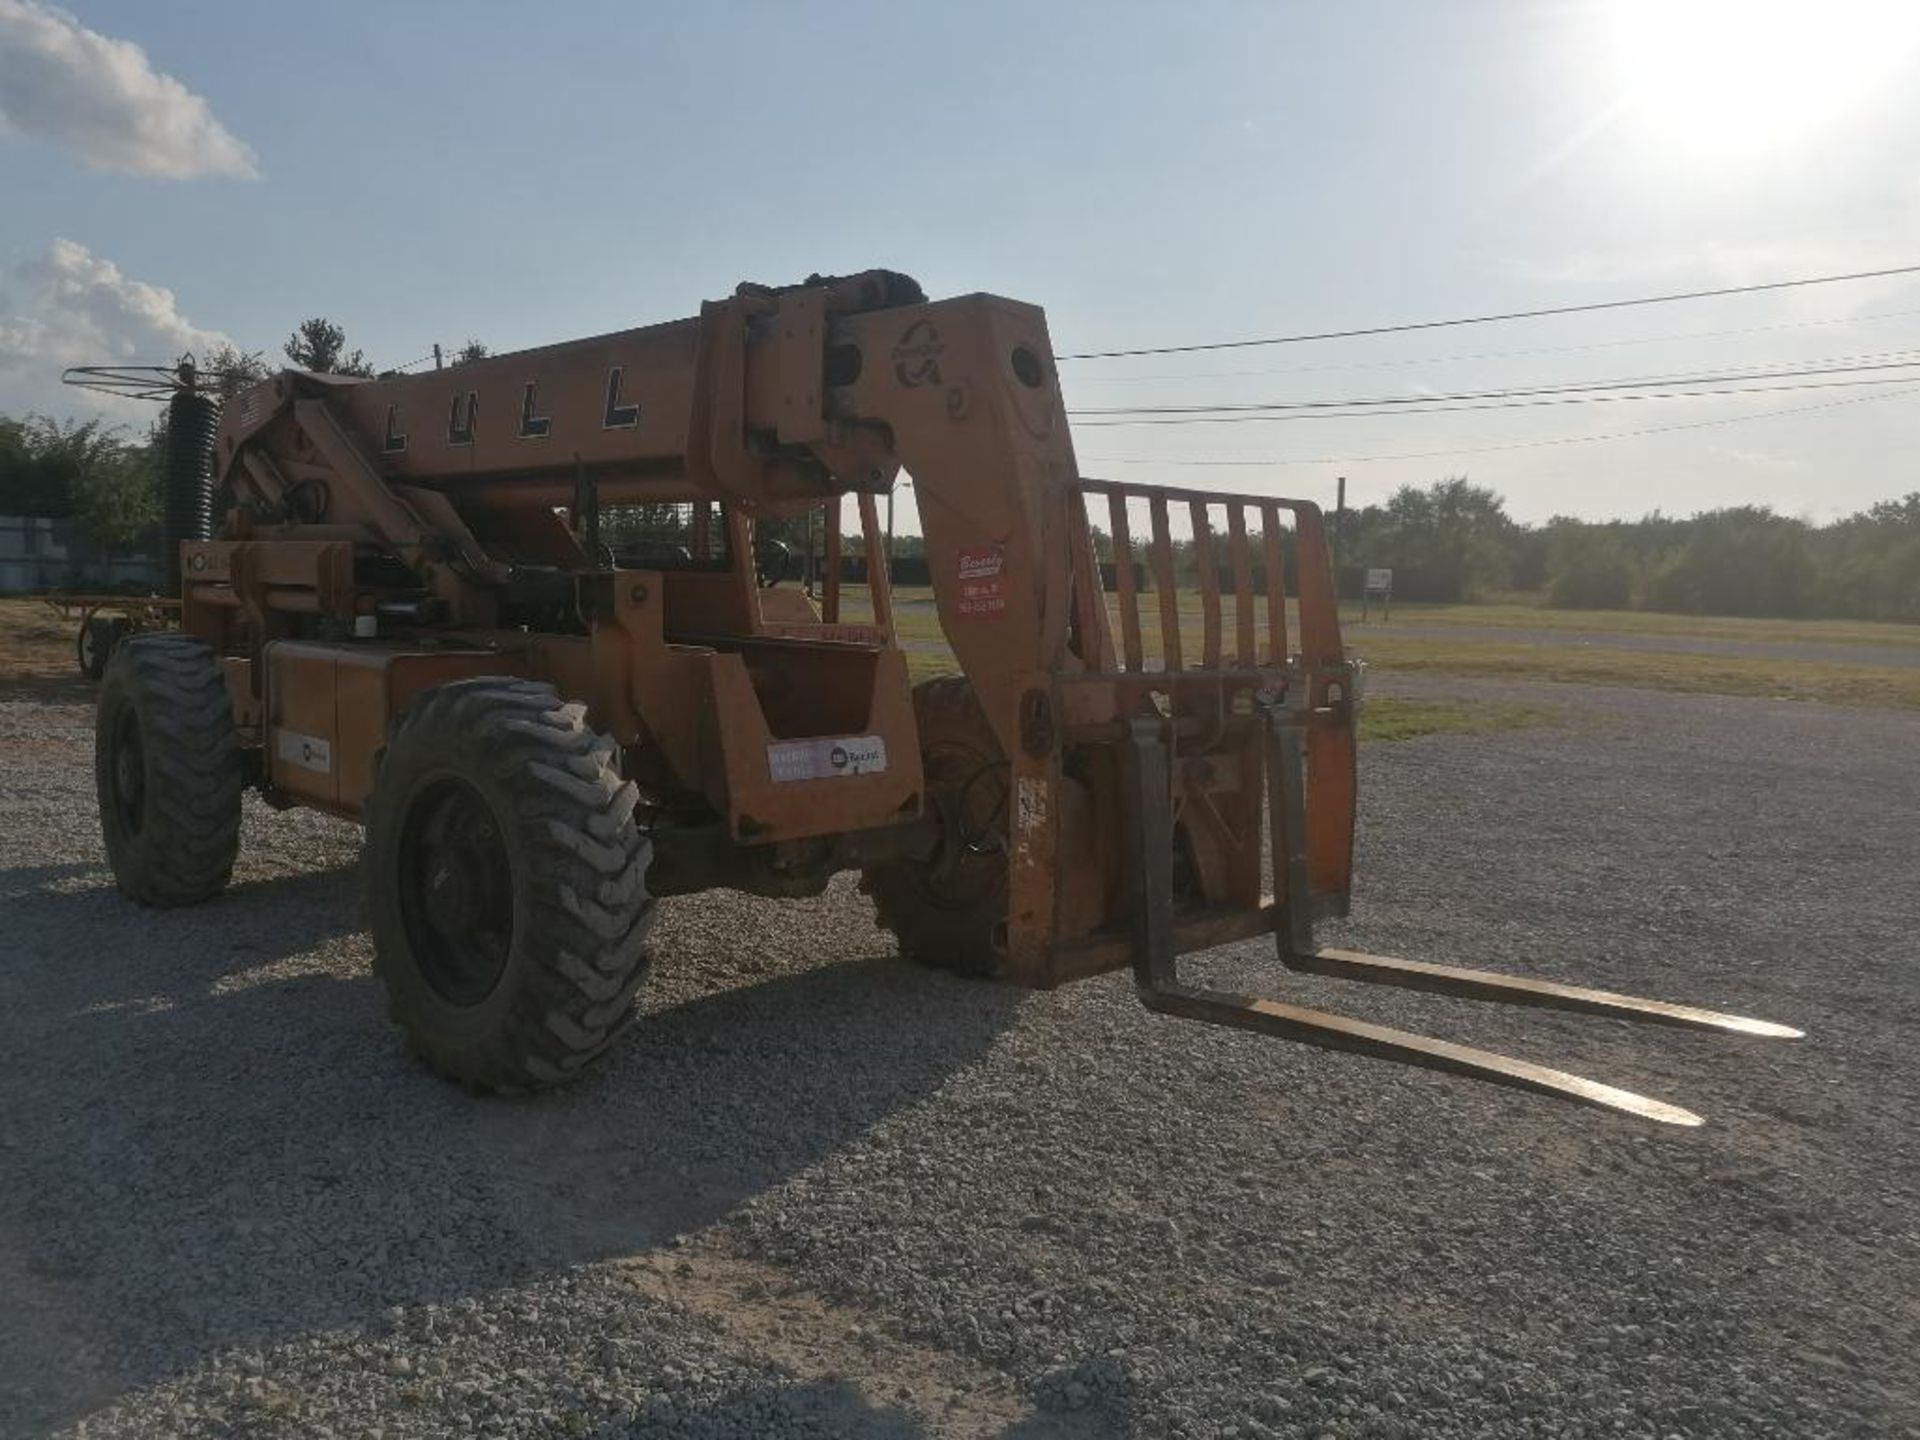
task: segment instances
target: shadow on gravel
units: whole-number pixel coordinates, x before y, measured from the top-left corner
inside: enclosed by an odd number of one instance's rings
[[[0,702],[19,701],[47,704],[85,705],[90,708],[97,702],[98,685],[83,676],[69,673],[29,673],[14,671],[0,677]]]
[[[0,935],[0,1013],[14,1016],[68,1006],[83,1012],[107,1010],[128,999],[165,1004],[189,1004],[214,984],[357,932],[360,898],[357,864],[237,884],[208,904],[168,911],[142,908],[115,890],[102,863],[76,862],[0,870],[0,899],[5,905],[5,925]],[[146,944],[165,945],[164,957],[147,953]],[[84,887],[68,884],[91,876],[98,881]]]
[[[0,899],[12,900],[16,897],[28,897],[50,882],[75,879],[87,874],[99,872],[101,868],[97,862],[68,862],[36,866],[23,866],[0,871]]]
[[[631,1434],[646,1435],[650,1428],[672,1428],[675,1433],[708,1431],[722,1436],[791,1434],[833,1436],[838,1440],[932,1440],[939,1431],[928,1429],[913,1413],[899,1406],[870,1404],[858,1389],[842,1380],[802,1383],[775,1383],[732,1392],[714,1401],[682,1405],[663,1399],[637,1413]],[[1093,1417],[1082,1415],[1051,1415],[1035,1412],[997,1432],[992,1440],[1082,1440],[1092,1433]],[[1100,1422],[1100,1434],[1117,1437],[1133,1434],[1130,1419],[1109,1416]],[[967,1433],[981,1433],[970,1423]]]
[[[0,1434],[29,1432],[176,1373],[217,1350],[378,1323],[388,1307],[457,1300],[610,1256],[640,1252],[707,1225],[920,1101],[989,1050],[1019,1004],[1016,992],[930,976],[886,958],[818,966],[647,1013],[601,1068],[565,1091],[521,1102],[476,1098],[427,1074],[402,1051],[356,933],[358,878],[350,867],[241,885],[210,905],[162,914],[136,909],[109,888],[27,888],[23,871],[0,872],[0,1007],[8,1036],[0,1057]],[[344,945],[360,952],[323,963],[313,953]]]
[[[679,1432],[696,1425],[717,1435],[774,1434],[785,1432],[843,1437],[847,1440],[927,1440],[928,1432],[909,1411],[896,1407],[872,1407],[856,1388],[842,1381],[797,1384],[777,1383],[733,1391],[712,1401],[678,1404],[663,1398],[638,1413],[634,1431],[644,1434],[648,1428],[675,1427]]]

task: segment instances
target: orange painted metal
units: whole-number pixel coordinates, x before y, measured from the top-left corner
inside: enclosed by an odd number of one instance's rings
[[[1284,663],[1290,654],[1284,581],[1282,528],[1279,507],[1273,504],[1262,505],[1263,563],[1267,601],[1268,641],[1266,656],[1269,663],[1277,664]]]
[[[1148,495],[1151,518],[1150,566],[1159,606],[1162,666],[1169,673],[1184,669],[1179,601],[1175,577],[1167,498],[1164,493],[1153,491]]]
[[[1255,593],[1252,576],[1251,556],[1246,529],[1244,504],[1236,503],[1227,505],[1229,551],[1235,598],[1235,664],[1248,668],[1256,663],[1257,647],[1255,627]]]
[[[1111,663],[1112,641],[1098,559],[1095,551],[1083,492],[1077,487],[1068,492],[1068,531],[1072,585],[1071,610],[1075,623],[1075,653],[1090,669],[1104,671]]]
[[[1222,636],[1221,596],[1207,503],[1196,499],[1189,505],[1194,562],[1200,585],[1203,633],[1202,666],[1214,671],[1221,666]]]
[[[862,492],[858,497],[867,581],[874,626],[878,633],[877,643],[893,644],[894,638],[891,574],[891,557],[887,549],[887,538],[880,525],[873,494]]]

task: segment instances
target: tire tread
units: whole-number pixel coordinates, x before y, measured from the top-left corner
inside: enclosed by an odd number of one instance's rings
[[[228,884],[238,852],[244,770],[225,679],[208,645],[194,637],[178,634],[137,634],[116,644],[107,666],[96,733],[96,761],[110,861],[121,890],[140,903],[162,908],[206,901]],[[105,810],[108,800],[107,778],[118,708],[130,704],[142,710],[142,740],[146,770],[146,812],[139,837],[119,837]]]
[[[510,963],[507,979],[518,990],[497,1030],[481,1040],[437,1034],[426,1009],[411,1003],[405,968],[413,964],[402,938],[376,931],[375,969],[387,983],[396,1019],[429,1066],[477,1090],[508,1094],[540,1089],[569,1080],[612,1044],[633,1018],[635,993],[651,965],[645,942],[655,907],[644,882],[652,844],[634,816],[638,789],[618,775],[616,746],[586,726],[584,706],[562,701],[547,684],[484,676],[429,690],[397,723],[389,739],[382,769],[413,747],[444,751],[456,743],[478,758],[495,793],[508,797],[518,842],[509,852],[524,857],[532,882],[515,895],[531,894],[533,913],[515,921],[515,944],[536,947],[524,965]],[[368,809],[369,833],[403,824],[399,797],[377,782]]]

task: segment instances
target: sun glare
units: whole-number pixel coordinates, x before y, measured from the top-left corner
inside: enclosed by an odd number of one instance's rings
[[[1911,56],[1920,37],[1920,0],[1613,0],[1604,6],[1623,103],[1663,139],[1712,155],[1753,153],[1814,137],[1845,111],[1871,101],[1879,83]]]

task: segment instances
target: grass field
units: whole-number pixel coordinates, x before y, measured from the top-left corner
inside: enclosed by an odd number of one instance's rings
[[[1686,615],[1638,611],[1587,611],[1555,609],[1540,605],[1516,601],[1484,604],[1393,604],[1390,621],[1394,626],[1511,628],[1568,632],[1690,637],[1766,642],[1867,644],[1920,649],[1920,625],[1840,620],[1792,620]],[[1350,644],[1366,634],[1359,604],[1343,605],[1342,618]],[[1374,621],[1382,619],[1379,605],[1370,608]]]
[[[1394,607],[1391,626],[1359,624],[1357,606],[1345,616],[1344,639],[1379,673],[1533,680],[1920,710],[1920,669],[1904,651],[1920,651],[1920,627],[1837,621],[1795,621],[1554,610],[1511,604]],[[0,697],[88,702],[93,690],[75,671],[72,626],[35,600],[0,600]],[[1363,735],[1381,741],[1461,729],[1500,729],[1552,722],[1551,709],[1380,696],[1370,707]],[[896,627],[916,680],[955,669],[927,587],[901,587],[896,593]],[[1695,638],[1781,646],[1782,653],[1707,654],[1609,643],[1609,637]],[[1817,660],[1790,651],[1821,644],[1884,647],[1890,660],[1884,665]],[[1196,597],[1182,596],[1182,643],[1189,654],[1199,653],[1202,626]],[[851,621],[867,615],[865,590],[848,586],[842,613]]]
[[[1863,622],[1763,620],[1618,612],[1580,612],[1505,605],[1395,606],[1392,627],[1359,624],[1359,606],[1343,616],[1343,635],[1349,650],[1383,673],[1413,673],[1540,681],[1815,701],[1896,709],[1920,709],[1920,669],[1901,650],[1920,651],[1920,628]],[[1887,665],[1814,660],[1786,653],[1726,655],[1610,646],[1605,637],[1620,635],[1742,641],[1755,646],[1865,645],[1887,648]],[[896,627],[917,678],[954,669],[928,589],[903,586],[896,594]],[[1182,595],[1181,641],[1186,654],[1198,654],[1203,634],[1198,599]],[[864,591],[848,589],[848,618],[863,615]],[[1541,632],[1538,640],[1515,642],[1510,631]],[[1149,618],[1147,644],[1152,650],[1155,625]]]
[[[1395,742],[1439,734],[1513,730],[1562,723],[1567,712],[1547,707],[1484,700],[1430,699],[1376,695],[1368,700],[1361,711],[1358,733],[1362,742]]]
[[[0,699],[28,698],[57,701],[91,702],[93,686],[77,670],[75,647],[77,623],[61,619],[48,607],[36,600],[0,599]]]
[[[1454,636],[1438,629],[1432,637],[1371,637],[1353,647],[1384,673],[1417,673],[1528,680],[1835,703],[1876,708],[1920,710],[1920,666],[1886,667],[1793,659],[1619,649],[1597,644],[1516,644]]]

